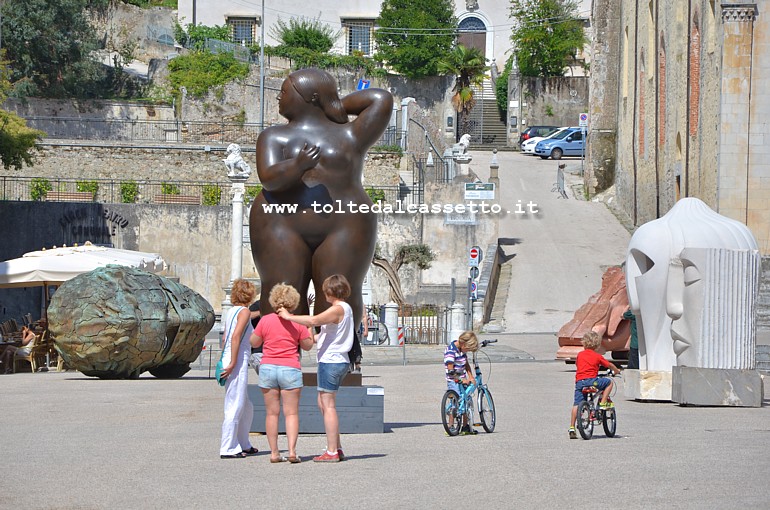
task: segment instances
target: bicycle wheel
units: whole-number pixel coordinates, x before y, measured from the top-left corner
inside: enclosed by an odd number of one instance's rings
[[[483,387],[479,396],[479,413],[482,426],[487,433],[493,432],[496,424],[496,412],[493,398],[489,389],[485,387]]]
[[[446,433],[450,436],[456,436],[459,434],[462,421],[462,416],[458,414],[459,406],[460,402],[458,394],[452,390],[447,390],[443,397],[441,406],[442,422]]]
[[[578,405],[577,427],[582,438],[587,440],[591,438],[593,433],[593,426],[592,411],[590,403],[587,401],[583,401]]]
[[[384,323],[380,322],[378,326],[378,339],[379,345],[389,344],[389,338],[388,329]]]
[[[603,411],[604,414],[603,427],[607,437],[614,437],[616,432],[617,419],[616,416],[615,408],[610,408]]]

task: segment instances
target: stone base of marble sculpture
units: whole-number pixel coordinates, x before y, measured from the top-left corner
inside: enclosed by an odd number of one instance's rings
[[[754,370],[726,369],[716,369],[693,367],[682,367],[674,366],[672,370],[672,400],[680,405],[709,406],[761,407],[763,399],[763,381],[758,371]]]
[[[656,401],[672,401],[672,376],[671,372],[659,371],[652,371],[631,369],[627,369],[622,371],[625,391],[625,395],[627,399]]]

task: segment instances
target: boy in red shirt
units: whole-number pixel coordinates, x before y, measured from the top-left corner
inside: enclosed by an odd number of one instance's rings
[[[574,401],[572,409],[569,435],[570,439],[577,439],[575,426],[577,417],[578,405],[586,398],[582,392],[583,388],[593,386],[602,391],[600,406],[605,409],[614,405],[608,398],[614,384],[610,378],[598,377],[599,366],[610,368],[616,376],[620,371],[617,367],[595,351],[601,345],[601,338],[598,333],[591,331],[583,336],[581,342],[584,348],[578,355],[576,361],[576,380],[574,392]]]

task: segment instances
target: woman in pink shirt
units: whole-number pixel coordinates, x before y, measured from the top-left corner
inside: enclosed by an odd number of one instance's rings
[[[298,464],[300,460],[296,453],[299,425],[298,410],[301,391],[303,385],[299,354],[299,348],[310,350],[313,345],[313,337],[307,328],[281,318],[275,312],[262,317],[251,337],[251,343],[254,348],[262,346],[263,354],[259,374],[259,385],[263,393],[266,411],[265,429],[271,451],[271,463],[287,461]],[[286,284],[277,284],[270,290],[269,303],[273,309],[295,310],[299,304],[300,296],[295,288]],[[285,458],[281,456],[278,447],[278,422],[282,398],[289,457]]]

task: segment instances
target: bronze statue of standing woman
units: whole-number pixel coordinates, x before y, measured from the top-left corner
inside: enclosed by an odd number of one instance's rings
[[[278,98],[279,112],[288,120],[287,124],[268,127],[257,139],[257,170],[263,189],[252,206],[250,216],[250,232],[253,257],[260,275],[263,290],[282,282],[294,286],[304,296],[312,279],[317,290],[326,278],[334,274],[344,274],[350,283],[352,292],[348,302],[358,316],[363,309],[361,288],[375,249],[377,220],[374,212],[360,213],[358,205],[373,205],[362,185],[363,164],[367,151],[382,135],[392,115],[393,97],[383,89],[367,89],[339,98],[335,80],[326,72],[316,69],[304,69],[292,73],[283,83]],[[324,311],[330,304],[319,298],[315,303],[314,314]],[[270,211],[268,207],[283,204],[296,206],[296,210]],[[268,300],[261,300],[262,315],[272,312]],[[297,313],[306,314],[309,308],[303,298]]]

